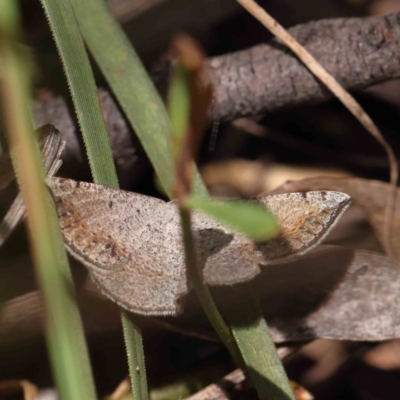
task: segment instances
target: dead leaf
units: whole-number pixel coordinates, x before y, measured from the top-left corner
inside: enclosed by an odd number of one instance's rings
[[[376,368],[387,370],[400,370],[400,339],[395,339],[383,343],[374,348],[366,353],[363,358],[366,363]]]
[[[237,194],[247,197],[253,197],[265,190],[264,181],[268,178],[269,172],[269,168],[260,162],[241,159],[235,159],[233,160],[211,163],[206,165],[201,169],[201,173],[203,180],[210,192],[214,195],[221,192]]]
[[[388,200],[391,190],[391,185],[380,181],[357,178],[339,178],[319,177],[296,181],[290,181],[267,193],[272,194],[294,192],[316,190],[337,190],[349,194],[353,202],[359,206],[365,213],[383,246],[388,255],[398,261],[400,261],[400,247],[398,244],[400,241],[400,189],[397,189],[396,201],[393,214],[392,223],[392,234],[390,240],[391,246],[388,247],[384,240],[384,233],[385,227],[384,223]]]
[[[241,369],[237,369],[225,376],[221,381],[214,384],[209,385],[203,389],[196,393],[186,398],[185,400],[226,400],[237,397],[240,398],[239,394],[243,394],[248,387],[248,383],[245,374]]]
[[[45,307],[42,295],[39,291],[33,291],[0,303],[0,348],[10,348],[19,343],[26,343],[42,335],[45,324]],[[102,334],[106,332],[114,332],[120,330],[120,319],[118,308],[112,303],[98,294],[94,294],[82,288],[77,294],[81,312],[85,327],[85,332],[90,335]],[[150,326],[150,322],[146,320],[142,322],[144,327]]]
[[[205,184],[213,195],[220,193],[232,193],[237,195],[229,197],[239,197],[241,196],[246,198],[255,197],[260,193],[274,188],[282,184],[288,180],[299,180],[323,175],[329,177],[350,177],[351,175],[344,170],[312,167],[307,167],[300,165],[289,166],[284,164],[268,164],[261,161],[254,161],[242,159],[231,159],[233,160],[210,163],[201,168],[201,174]]]
[[[333,246],[321,246],[312,253],[285,264],[265,266],[258,278],[250,283],[251,292],[260,299],[262,309],[274,341],[278,343],[325,338],[358,341],[381,341],[400,337],[400,311],[397,306],[397,300],[400,287],[400,264],[382,255],[363,250],[356,250]],[[185,306],[190,315],[190,320],[183,315],[175,322],[186,328],[211,335],[212,330],[205,330],[206,323],[195,298],[189,294]],[[213,288],[213,296],[220,309],[227,307],[235,308],[242,295],[240,284],[230,288]]]
[[[37,396],[38,392],[37,386],[26,380],[7,380],[3,381],[0,381],[0,398],[4,399],[10,396],[12,396],[22,391],[24,395],[24,400],[35,400]]]
[[[275,326],[277,341],[287,340],[290,336],[297,339],[324,338],[359,341],[377,341],[400,337],[400,312],[397,306],[397,299],[400,288],[400,264],[382,255],[367,251],[333,247],[325,250],[322,245],[315,253],[278,270],[278,266],[267,268],[263,287],[261,280],[253,283],[259,287],[257,291],[266,293],[261,300],[267,321]],[[265,286],[266,280],[275,283],[273,290]],[[267,308],[268,304],[273,305],[275,309]],[[281,281],[283,291],[279,290]],[[282,282],[283,275],[286,281]]]
[[[398,13],[400,10],[400,5],[398,1],[399,0],[375,0],[370,3],[369,8],[369,15],[387,15],[393,13]]]
[[[251,292],[260,299],[262,308],[275,342],[280,343],[328,338],[342,340],[365,341],[379,341],[400,338],[400,312],[397,306],[397,301],[400,285],[399,264],[381,255],[369,251],[349,249],[335,246],[320,246],[313,253],[283,264],[266,266],[256,280],[251,283]],[[3,346],[25,340],[30,335],[41,332],[44,309],[40,295],[36,292],[3,304],[1,309],[0,342]],[[179,317],[143,318],[146,327],[156,329],[154,321],[161,320],[160,328],[167,329],[172,328],[182,334],[195,334],[211,340],[216,338],[215,331],[211,328],[195,295],[191,293],[184,300],[185,313]],[[120,328],[118,309],[110,302],[98,299],[85,292],[80,294],[85,325],[89,333],[116,331]],[[213,296],[220,310],[228,306],[235,307],[235,303],[241,300],[241,284],[233,287],[213,287]],[[27,311],[28,304],[33,306]]]

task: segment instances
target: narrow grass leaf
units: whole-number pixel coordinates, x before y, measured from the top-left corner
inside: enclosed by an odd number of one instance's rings
[[[249,288],[244,288],[242,293],[238,292],[242,299],[240,302],[235,302],[235,305],[228,308],[224,314],[231,327],[234,337],[243,356],[250,376],[261,400],[294,400],[294,396],[285,371],[277,353],[275,345],[270,335],[267,324],[257,303],[253,298]]]
[[[90,165],[94,179],[98,183],[116,188],[118,183],[109,142],[108,134],[105,125],[99,101],[95,82],[91,67],[78,26],[70,0],[41,0],[60,56],[62,61],[78,120],[85,143]]]
[[[72,0],[75,12],[84,40],[113,91],[118,101],[141,142],[166,192],[170,195],[174,178],[173,167],[170,148],[171,125],[165,108],[155,88],[131,44],[118,24],[113,18],[104,1],[94,0]],[[197,195],[206,195],[207,191],[197,172],[194,176],[193,189]]]
[[[16,45],[18,38],[19,24],[17,2],[8,1],[0,3],[0,54],[2,73],[5,77],[2,81],[1,94],[3,105],[3,114],[10,146],[12,159],[26,208],[29,235],[38,282],[46,305],[46,335],[50,358],[60,399],[81,399],[96,400],[96,396],[83,329],[76,300],[72,278],[56,214],[48,193],[44,185],[44,169],[39,149],[32,126],[29,112],[30,96],[30,81],[25,62]]]
[[[87,152],[94,180],[98,184],[118,188],[118,181],[108,137],[102,114],[100,109],[95,82],[86,51],[84,47],[79,28],[70,0],[42,0],[63,64],[84,138]],[[125,312],[121,312],[121,317],[127,353],[128,364],[131,377],[132,389],[136,400],[148,400],[146,374],[144,367],[144,356],[143,347],[136,344],[142,342],[141,331],[128,316]],[[138,380],[136,369],[138,365],[142,366]],[[87,18],[92,18],[89,14]]]
[[[278,234],[279,228],[277,221],[271,212],[261,205],[237,201],[221,202],[212,201],[206,198],[195,197],[191,197],[184,202],[189,207],[197,209],[207,214],[217,220],[244,234],[255,241],[264,241],[270,239]]]

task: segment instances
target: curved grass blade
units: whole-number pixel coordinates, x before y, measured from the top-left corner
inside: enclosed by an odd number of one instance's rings
[[[244,299],[234,307],[227,311],[226,317],[230,324],[234,336],[240,350],[243,355],[249,373],[259,396],[261,400],[294,400],[294,396],[285,371],[281,361],[277,353],[275,345],[271,338],[267,324],[258,305],[253,299],[252,295],[249,290],[245,290],[242,297]]]
[[[34,131],[31,125],[29,110],[30,98],[29,94],[30,84],[25,61],[22,54],[18,52],[16,43],[19,38],[19,23],[17,1],[0,2],[0,55],[3,78],[1,93],[5,120],[12,159],[26,208],[29,233],[37,279],[46,304],[46,335],[52,367],[60,397],[64,399],[84,399],[95,400],[96,396],[83,329],[75,296],[72,278],[55,210],[44,185],[44,169]]]
[[[147,154],[166,193],[171,194],[174,175],[173,170],[173,162],[170,156],[170,139],[171,125],[164,106],[141,62],[121,28],[111,15],[104,1],[94,0],[71,0],[76,14],[83,37],[89,49],[112,89],[122,108],[140,140]],[[198,195],[206,195],[206,190],[200,176],[196,172],[193,184],[194,193]]]
[[[118,187],[117,179],[108,136],[98,98],[96,85],[88,57],[79,30],[70,1],[52,0],[41,0],[44,9],[62,62],[78,120],[85,144],[88,157],[93,176],[96,182],[107,186]]]
[[[45,10],[63,64],[80,124],[94,180],[98,184],[118,188],[118,181],[108,137],[98,100],[95,82],[88,57],[86,53],[72,6],[69,0],[41,0]],[[146,375],[144,367],[144,355],[140,328],[129,318],[127,313],[121,311],[121,317],[133,392],[136,400],[148,400]],[[137,369],[138,365],[142,367],[138,376]]]

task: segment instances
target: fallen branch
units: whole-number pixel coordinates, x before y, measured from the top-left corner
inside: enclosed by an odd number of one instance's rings
[[[333,96],[286,47],[276,40],[272,40],[267,44],[263,44],[238,52],[209,59],[208,65],[215,92],[210,117],[216,120],[231,120],[244,116],[262,114],[286,107],[325,101]],[[399,13],[386,16],[359,18],[327,19],[296,26],[288,30],[296,40],[306,48],[322,65],[326,70],[348,90],[355,91],[387,80],[400,78],[400,60],[398,56],[398,50],[400,42],[400,32]]]
[[[208,59],[205,64],[214,85],[214,97],[210,113],[210,120],[233,120],[242,116],[262,114],[302,104],[316,103],[327,100],[333,96],[286,47],[274,40],[267,44],[263,44],[238,52]],[[291,28],[289,32],[347,89],[353,91],[362,89],[382,82],[400,77],[400,58],[398,52],[400,41],[400,13],[383,17],[351,18],[334,19],[311,22]],[[74,113],[66,107],[64,100],[48,93],[42,94],[35,99],[34,114],[37,127],[49,123],[60,130],[67,145],[63,158],[66,165],[83,161],[79,149],[79,140],[76,136],[76,122],[70,117]],[[100,90],[100,98],[111,139],[111,145],[120,170],[129,170],[131,179],[132,170],[137,170],[137,165],[133,169],[134,154],[139,146],[137,141],[133,136],[124,117],[115,104],[111,96],[106,91]]]

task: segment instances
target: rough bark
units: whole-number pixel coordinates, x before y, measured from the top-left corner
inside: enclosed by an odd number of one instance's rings
[[[244,116],[263,114],[286,107],[323,101],[332,97],[330,93],[287,48],[274,39],[270,43],[260,45],[238,52],[209,59],[207,65],[215,90],[213,103],[210,112],[211,119],[220,120],[230,120]],[[358,90],[388,80],[400,77],[400,57],[399,53],[400,35],[400,13],[386,16],[322,20],[293,27],[289,31],[344,87],[351,91]]]
[[[38,94],[33,103],[34,126],[37,128],[47,124],[52,124],[60,131],[62,138],[66,143],[62,158],[65,169],[74,176],[83,172],[81,170],[82,164],[86,162],[85,150],[79,132],[79,128],[73,111],[68,105],[64,98],[53,94],[47,90],[37,91]],[[145,157],[142,148],[124,116],[110,93],[104,89],[98,89],[99,100],[108,132],[110,137],[110,143],[113,153],[121,185],[128,184],[135,181],[137,177],[141,175],[145,166],[140,165],[136,162],[139,158],[143,160]]]

